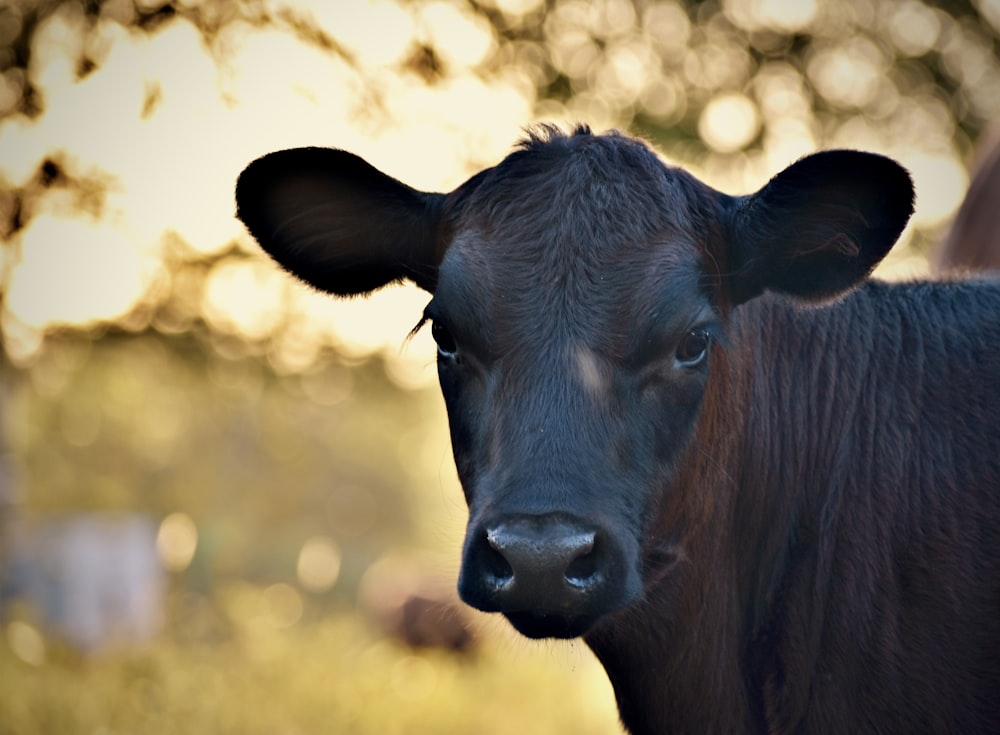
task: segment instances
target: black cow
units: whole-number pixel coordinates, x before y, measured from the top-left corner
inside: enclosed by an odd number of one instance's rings
[[[1000,722],[1000,282],[888,284],[865,279],[896,239],[912,211],[910,176],[888,158],[849,150],[806,156],[749,196],[726,196],[662,161],[644,144],[624,136],[540,128],[499,165],[481,172],[447,195],[416,192],[346,151],[295,149],[265,156],[243,171],[237,187],[238,213],[261,245],[288,270],[319,289],[338,295],[363,294],[405,277],[434,294],[423,315],[432,325],[457,466],[470,511],[459,584],[462,599],[481,610],[501,612],[524,635],[535,638],[583,636],[610,674],[624,724],[634,733],[997,733]]]

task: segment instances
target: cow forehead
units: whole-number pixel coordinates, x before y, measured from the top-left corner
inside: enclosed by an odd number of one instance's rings
[[[669,309],[673,300],[682,311],[699,291],[706,229],[702,213],[711,192],[685,172],[665,166],[648,147],[629,138],[592,137],[575,147],[562,140],[517,152],[495,168],[483,172],[453,194],[451,239],[440,269],[436,299],[480,324],[541,319],[581,332],[601,328],[594,319],[641,320],[644,315]]]
[[[703,209],[707,188],[681,169],[666,166],[648,147],[636,140],[615,135],[536,139],[494,167],[480,173],[452,194],[453,225],[458,232],[477,229],[484,244],[494,243],[506,253],[516,246],[516,253],[553,258],[568,256],[589,259],[613,248],[638,247],[652,239],[696,234],[697,224],[694,212]]]

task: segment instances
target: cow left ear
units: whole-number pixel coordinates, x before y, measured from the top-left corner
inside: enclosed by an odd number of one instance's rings
[[[911,177],[901,165],[884,156],[854,151],[836,150],[809,155],[786,168],[755,194],[733,199],[728,215],[730,278],[734,303],[739,304],[769,289],[811,300],[833,297],[855,286],[868,275],[892,247],[913,212],[914,192]]]
[[[340,296],[365,295],[385,285],[407,278],[426,290],[434,291],[441,254],[441,228],[444,194],[420,192],[379,171],[358,156],[342,150],[319,148],[298,148],[271,153],[251,163],[239,176],[236,189],[237,214],[263,249],[288,271],[316,288]]]

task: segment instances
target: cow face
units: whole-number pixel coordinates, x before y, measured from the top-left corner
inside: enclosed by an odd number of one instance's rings
[[[583,129],[568,137],[545,129],[497,166],[480,173],[448,195],[416,192],[341,150],[305,149],[270,154],[242,173],[237,189],[238,213],[264,248],[282,265],[314,286],[336,294],[365,293],[400,278],[410,278],[434,295],[423,314],[437,341],[439,376],[449,415],[455,459],[470,511],[459,588],[463,599],[481,610],[502,612],[520,632],[532,637],[573,637],[584,633],[604,614],[631,604],[643,595],[643,575],[657,544],[644,541],[653,513],[670,490],[712,373],[713,351],[724,349],[726,317],[732,307],[770,288],[810,299],[834,296],[863,279],[891,246],[911,211],[912,191],[907,174],[887,158],[852,152],[829,152],[800,160],[751,197],[729,197],[710,189],[683,171],[663,165],[645,145],[620,135],[593,136]]]

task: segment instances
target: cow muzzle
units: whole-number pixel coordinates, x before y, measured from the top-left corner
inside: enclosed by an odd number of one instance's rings
[[[531,638],[572,638],[586,633],[601,615],[624,606],[638,596],[641,585],[623,550],[606,530],[564,514],[512,515],[470,527],[466,540],[459,586],[460,596],[469,604],[485,612],[499,612],[505,615],[519,632]]]

